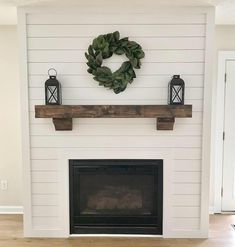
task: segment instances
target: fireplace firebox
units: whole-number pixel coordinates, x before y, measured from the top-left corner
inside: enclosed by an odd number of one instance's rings
[[[151,160],[69,160],[69,173],[70,205],[70,234],[162,234],[162,215],[163,193],[163,160]]]

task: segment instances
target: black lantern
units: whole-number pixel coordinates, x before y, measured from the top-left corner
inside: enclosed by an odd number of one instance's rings
[[[168,90],[168,104],[173,105],[183,105],[184,103],[184,95],[185,85],[184,81],[180,78],[180,75],[174,75],[172,79],[169,83]]]
[[[45,104],[48,105],[60,105],[61,103],[61,87],[59,82],[56,78],[57,74],[57,71],[54,69],[52,68],[48,70],[49,79],[45,82]],[[52,73],[54,70],[54,75],[52,75]]]

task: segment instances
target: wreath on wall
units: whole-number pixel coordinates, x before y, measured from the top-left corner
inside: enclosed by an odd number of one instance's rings
[[[116,32],[107,34],[101,35],[94,39],[91,45],[89,45],[88,52],[84,53],[88,61],[87,63],[88,67],[89,67],[87,71],[94,76],[93,79],[99,82],[99,86],[100,85],[113,90],[117,94],[125,90],[129,82],[131,84],[136,76],[134,69],[140,69],[141,65],[140,59],[144,58],[145,54],[140,45],[134,41],[129,41],[129,38],[127,37],[120,39],[120,34],[117,30]],[[129,61],[123,62],[120,68],[113,73],[110,68],[102,65],[104,59],[110,58],[113,54],[120,55],[125,54]]]

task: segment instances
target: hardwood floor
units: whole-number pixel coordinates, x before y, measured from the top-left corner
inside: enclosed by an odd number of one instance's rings
[[[53,246],[60,247],[73,247],[77,246],[86,247],[199,247],[235,247],[235,231],[231,226],[231,224],[235,223],[235,215],[213,215],[210,219],[210,238],[205,240],[203,239],[173,239],[151,238],[129,238],[93,237],[87,237],[67,239],[41,239],[43,238],[31,239],[22,237],[22,216],[18,215],[0,215],[0,247],[49,247]]]

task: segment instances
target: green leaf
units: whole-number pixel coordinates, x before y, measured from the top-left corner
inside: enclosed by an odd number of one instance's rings
[[[110,80],[110,78],[99,76],[97,77],[100,82],[109,82]]]
[[[87,59],[88,60],[89,60],[89,56],[87,52],[85,52],[85,56]]]
[[[90,68],[88,68],[87,71],[88,73],[92,74],[93,70]]]
[[[86,59],[87,57],[88,62],[94,62],[95,61],[94,57],[90,55],[87,53],[85,53]]]
[[[103,70],[103,72],[104,70],[107,75],[112,75],[112,73],[111,69],[105,66],[101,67]]]
[[[122,47],[126,47],[129,42],[128,40],[122,40],[124,39],[120,40],[119,41],[119,45]]]
[[[94,57],[94,53],[93,49],[91,45],[89,45],[88,50],[89,55],[92,55],[90,56]]]
[[[102,53],[100,52],[96,58],[96,60],[95,60],[97,65],[100,66],[101,66],[102,62],[103,62]]]
[[[93,69],[97,69],[97,68],[96,64],[91,62],[87,62],[86,64],[91,68]]]
[[[137,67],[138,62],[136,58],[133,58],[131,61],[132,66],[135,68]]]
[[[114,45],[113,45],[109,47],[109,49],[111,53],[115,52],[115,51],[118,47]]]
[[[104,67],[101,67],[97,69],[97,73],[102,74],[100,75],[111,76],[112,75],[112,71],[107,67],[103,66]]]
[[[145,53],[141,50],[140,50],[136,52],[135,53],[135,57],[139,59],[141,59],[145,57]]]
[[[112,33],[108,33],[106,37],[108,38],[106,38],[107,42],[111,43],[113,40],[113,34]]]
[[[138,60],[136,68],[139,69],[141,68],[141,62],[142,61]]]
[[[107,42],[106,44],[102,51],[103,58],[108,58],[110,54],[109,51],[109,46]]]
[[[105,47],[106,43],[105,39],[103,35],[99,35],[101,36],[98,36],[97,40],[98,48],[99,49],[101,50]]]
[[[128,41],[129,39],[130,38],[126,37],[119,40],[120,43],[121,41],[121,43],[125,41]]]
[[[120,37],[120,35],[119,31],[117,31],[113,33],[113,38],[114,36],[115,41],[118,41]]]
[[[130,67],[131,65],[129,61],[124,62],[121,66],[121,68],[120,68],[122,72],[123,72],[127,71]]]
[[[118,48],[115,50],[115,54],[119,55],[123,55],[125,53],[123,49],[122,48]]]
[[[93,40],[92,45],[93,49],[98,50],[98,42],[97,38]]]

